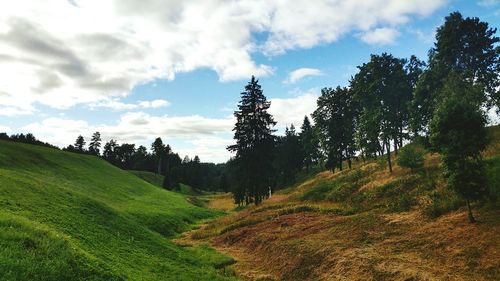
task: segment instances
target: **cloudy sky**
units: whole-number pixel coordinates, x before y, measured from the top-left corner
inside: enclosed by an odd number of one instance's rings
[[[350,76],[356,72],[356,66],[368,60],[371,53],[389,52],[399,57],[409,57],[412,53],[424,60],[433,42],[435,29],[450,12],[458,10],[466,16],[477,16],[496,27],[500,27],[500,5],[498,0],[301,0],[294,1],[242,0],[108,0],[17,0],[0,3],[0,130],[10,133],[31,132],[38,138],[62,147],[72,143],[80,133],[87,138],[95,131],[100,131],[105,142],[111,138],[148,146],[158,135],[182,155],[199,155],[202,161],[224,162],[230,155],[224,148],[232,142],[233,112],[239,99],[239,95],[252,74],[259,78],[265,94],[272,101],[271,110],[281,129],[293,122],[299,127],[304,115],[312,113],[320,88],[327,86],[346,85]]]

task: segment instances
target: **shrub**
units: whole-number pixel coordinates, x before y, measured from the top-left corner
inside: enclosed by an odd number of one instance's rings
[[[416,169],[422,168],[424,163],[424,157],[425,151],[420,147],[419,147],[412,145],[408,145],[404,147],[400,150],[400,151],[397,158],[397,164],[402,167],[406,168],[410,168],[413,172]]]
[[[426,207],[424,211],[427,216],[431,218],[435,218],[447,213],[454,211],[460,208],[463,204],[463,200],[455,193],[449,190],[446,190],[442,192],[435,191],[430,194],[431,203]]]

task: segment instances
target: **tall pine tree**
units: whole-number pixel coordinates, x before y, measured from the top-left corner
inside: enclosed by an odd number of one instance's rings
[[[272,158],[275,139],[273,135],[274,130],[272,129],[276,123],[273,118],[267,111],[270,107],[270,103],[263,94],[263,92],[256,78],[253,75],[250,81],[245,88],[245,91],[241,93],[241,100],[238,105],[238,109],[234,114],[237,120],[234,129],[234,137],[236,144],[228,147],[228,150],[236,153],[234,162],[239,172],[237,187],[234,195],[236,203],[241,204],[243,199],[248,205],[252,200],[256,204],[260,204],[273,184]]]

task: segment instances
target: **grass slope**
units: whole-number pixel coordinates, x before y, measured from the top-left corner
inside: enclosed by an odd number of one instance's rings
[[[188,203],[183,195],[163,190],[146,182],[126,171],[121,170],[96,157],[69,153],[42,147],[4,141],[0,141],[0,280],[226,280],[215,268],[227,263],[230,259],[205,246],[183,247],[174,244],[171,239],[197,221],[218,216],[218,212],[194,206]]]
[[[164,177],[163,175],[152,173],[153,172],[143,171],[129,170],[129,172],[137,176],[147,182],[156,186],[161,187],[162,187],[163,183]]]
[[[439,154],[427,154],[424,168],[415,173],[395,165],[393,173],[388,173],[384,157],[378,160],[366,162],[356,162],[353,169],[334,173],[327,171],[318,173],[296,185],[279,192],[259,206],[252,206],[218,219],[185,235],[184,239],[193,243],[197,241],[208,242],[217,249],[234,257],[238,262],[233,266],[237,274],[243,278],[253,280],[500,280],[500,149],[500,127],[490,128],[493,141],[484,153],[490,196],[486,202],[474,205],[474,213],[479,222],[475,224],[468,223],[464,202],[446,187]],[[209,206],[227,205],[226,197],[215,197]]]

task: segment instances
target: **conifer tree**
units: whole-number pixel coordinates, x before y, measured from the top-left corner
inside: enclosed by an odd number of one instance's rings
[[[101,140],[101,136],[99,132],[95,132],[92,136],[91,141],[89,144],[89,151],[91,154],[98,155],[100,154]]]
[[[86,143],[82,135],[78,136],[75,142],[74,146],[76,151],[81,153],[85,151],[84,147]]]
[[[253,201],[257,204],[260,204],[264,197],[268,195],[268,191],[272,184],[272,155],[275,139],[272,128],[276,123],[273,118],[267,111],[270,107],[270,103],[266,98],[256,78],[253,75],[250,81],[245,88],[245,91],[241,93],[241,100],[238,105],[238,109],[234,114],[237,120],[234,129],[234,137],[236,144],[228,147],[228,150],[236,153],[235,161],[241,176],[238,180],[238,189],[235,195],[235,199],[238,204],[243,197],[247,204]]]
[[[318,161],[320,157],[319,146],[319,141],[316,135],[313,127],[312,127],[308,117],[305,115],[304,119],[299,136],[300,141],[304,159],[303,164],[308,172],[310,167],[310,166]]]

